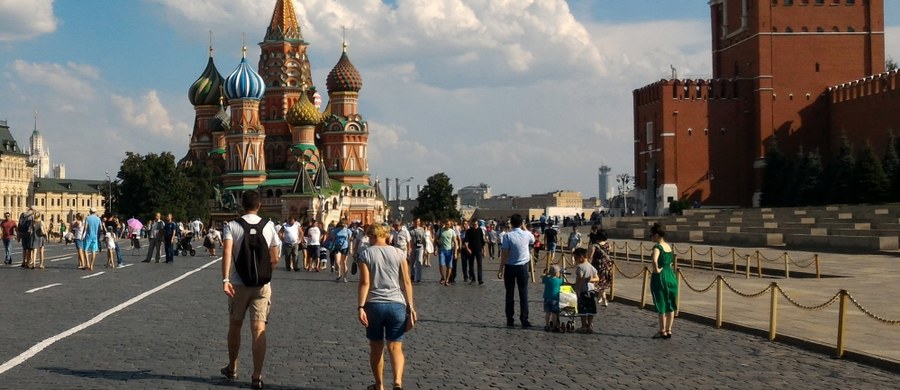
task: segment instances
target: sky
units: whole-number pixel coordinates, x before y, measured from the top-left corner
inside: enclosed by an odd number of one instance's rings
[[[344,26],[350,58],[363,77],[359,111],[369,125],[369,172],[381,179],[414,177],[413,188],[437,172],[447,173],[456,188],[485,182],[495,194],[526,195],[561,190],[581,191],[584,197],[598,196],[598,166],[609,165],[615,174],[633,172],[632,90],[670,76],[670,64],[677,68],[679,77],[699,78],[711,76],[709,10],[705,0],[294,0],[312,66],[313,82],[324,95],[326,75],[339,59]],[[179,159],[186,154],[194,113],[186,92],[206,66],[210,29],[217,67],[225,78],[239,64],[244,33],[253,67],[276,0],[0,0],[0,119],[6,119],[19,144],[26,147],[38,112],[37,126],[51,152],[51,164],[65,164],[68,178],[105,179],[105,170],[115,174],[127,151],[143,154],[170,151]],[[900,7],[886,0],[886,55],[900,60]]]

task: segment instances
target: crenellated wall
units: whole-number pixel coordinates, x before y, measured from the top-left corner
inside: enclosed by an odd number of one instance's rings
[[[840,145],[839,141],[842,134],[846,134],[856,147],[871,146],[878,156],[882,156],[891,131],[896,136],[900,136],[900,116],[897,111],[900,107],[900,72],[894,70],[839,85],[829,88],[827,92],[830,105],[831,137],[832,151],[836,150]]]

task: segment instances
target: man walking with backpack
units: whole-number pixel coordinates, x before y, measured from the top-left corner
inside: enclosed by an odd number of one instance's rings
[[[273,223],[262,219],[257,214],[260,207],[260,194],[255,191],[246,191],[242,196],[242,204],[245,214],[241,217],[226,224],[224,230],[222,271],[223,279],[223,290],[229,298],[229,327],[227,337],[229,364],[220,371],[225,377],[232,380],[237,379],[237,362],[240,344],[241,329],[245,316],[249,310],[252,343],[253,371],[251,378],[251,388],[260,390],[264,387],[261,377],[261,373],[266,351],[266,325],[271,303],[271,289],[269,284],[273,270],[278,261],[278,248],[280,241],[277,237]]]

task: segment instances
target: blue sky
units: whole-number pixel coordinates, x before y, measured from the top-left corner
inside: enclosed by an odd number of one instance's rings
[[[347,26],[350,58],[362,72],[361,114],[370,122],[370,170],[381,178],[415,176],[420,182],[433,173],[445,171],[457,187],[486,182],[498,193],[527,194],[568,188],[596,197],[596,170],[601,163],[612,166],[615,173],[632,171],[631,90],[666,76],[671,63],[684,75],[710,76],[708,6],[706,1],[517,0],[294,0],[309,47],[315,85],[324,92],[324,78],[340,56],[341,26]],[[212,31],[218,70],[226,77],[240,60],[241,33],[246,33],[251,64],[258,62],[258,48],[276,0],[8,0],[0,3],[0,81],[6,93],[0,95],[0,119],[7,119],[20,144],[27,144],[35,110],[40,112],[39,128],[50,148],[52,163],[66,163],[69,178],[102,178],[104,170],[115,172],[126,151],[141,153],[171,151],[180,158],[185,152],[194,114],[186,90],[206,66],[208,30]],[[887,7],[887,54],[900,58],[900,7]]]

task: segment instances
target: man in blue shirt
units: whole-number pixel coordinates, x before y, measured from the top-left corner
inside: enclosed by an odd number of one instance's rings
[[[177,235],[176,232],[178,231],[177,224],[173,220],[173,215],[169,213],[163,229],[163,237],[165,248],[166,263],[174,263],[174,253],[175,243],[177,239]]]
[[[524,220],[520,214],[515,214],[510,218],[511,230],[501,240],[501,262],[498,277],[503,279],[505,288],[507,327],[514,327],[514,292],[518,286],[520,309],[520,321],[523,328],[532,326],[528,320],[528,293],[527,289],[528,281],[527,277],[531,258],[529,246],[534,244],[534,236],[525,229]]]
[[[96,210],[90,207],[88,216],[85,220],[84,241],[83,240],[84,249],[87,255],[87,268],[89,271],[93,271],[97,253],[99,250],[99,240],[101,220],[96,214]]]

